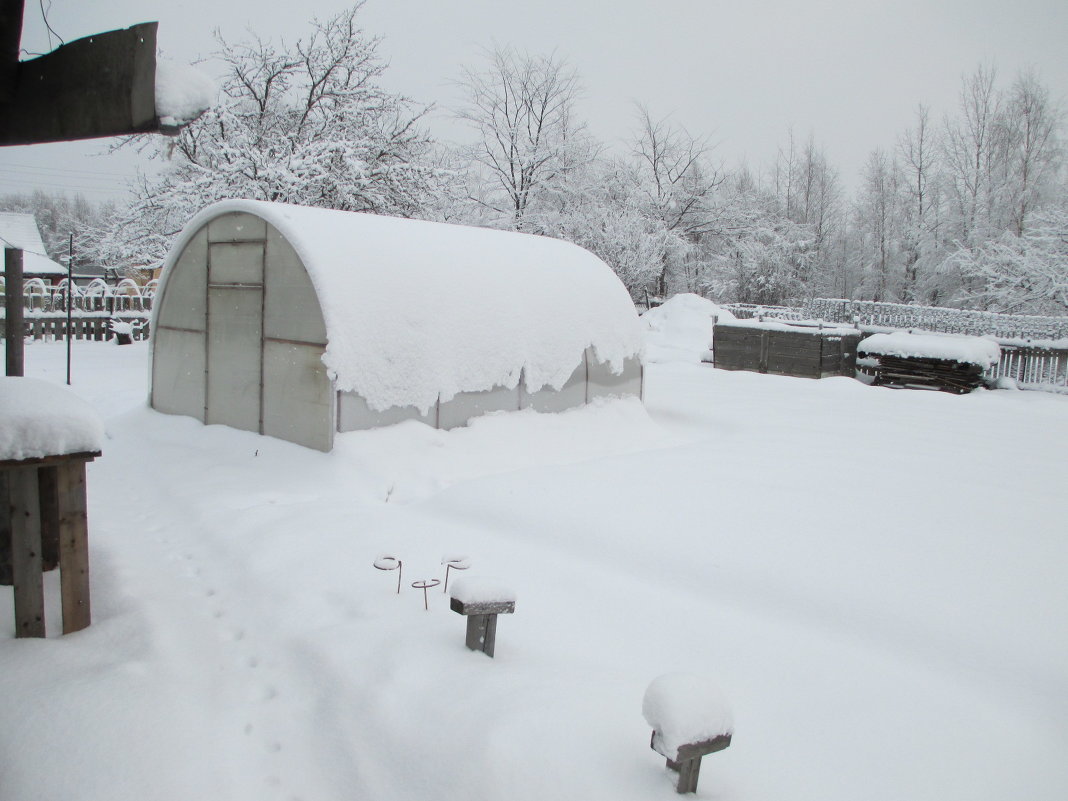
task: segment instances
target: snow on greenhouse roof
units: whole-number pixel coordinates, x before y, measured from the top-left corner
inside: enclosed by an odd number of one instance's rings
[[[247,212],[265,219],[291,243],[307,268],[322,307],[328,341],[323,359],[339,390],[357,392],[375,409],[414,405],[425,412],[440,398],[445,401],[462,392],[516,386],[522,376],[527,389],[561,388],[580,363],[584,349],[593,346],[597,358],[619,373],[626,358],[640,354],[642,339],[638,317],[627,291],[605,262],[578,246],[551,238],[465,226],[247,200],[229,200],[205,208],[188,225],[168,257],[165,275],[192,234],[211,219],[227,212]]]

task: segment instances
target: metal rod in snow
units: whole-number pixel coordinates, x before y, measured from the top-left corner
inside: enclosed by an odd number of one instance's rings
[[[73,290],[73,278],[72,274],[73,256],[73,233],[71,233],[69,238],[68,259],[68,267],[67,274],[68,282],[66,294],[67,305],[66,344],[66,384],[71,386],[71,342]]]

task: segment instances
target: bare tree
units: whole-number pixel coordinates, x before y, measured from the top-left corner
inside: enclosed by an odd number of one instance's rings
[[[937,193],[934,186],[936,165],[937,137],[931,126],[929,108],[921,104],[917,107],[914,127],[907,129],[898,139],[898,151],[903,162],[905,193],[907,199],[902,208],[903,223],[902,238],[904,277],[901,299],[906,302],[914,301],[919,294],[920,272],[925,262],[931,259],[937,249],[938,224]]]
[[[223,74],[221,101],[171,141],[165,169],[157,176],[140,179],[134,202],[99,233],[95,246],[102,260],[141,266],[161,260],[178,230],[202,207],[216,200],[240,197],[354,211],[410,216],[423,213],[436,187],[437,171],[430,161],[430,141],[419,125],[426,109],[377,85],[386,66],[377,52],[379,40],[362,32],[356,19],[363,3],[359,3],[326,21],[312,21],[310,34],[290,45],[254,38],[232,44],[217,34]]]
[[[658,294],[666,294],[669,274],[673,268],[686,267],[687,261],[694,258],[693,248],[704,235],[714,230],[716,221],[712,208],[712,201],[716,188],[724,181],[724,175],[707,163],[711,148],[706,138],[696,138],[667,118],[655,120],[646,106],[638,105],[639,129],[632,148],[635,180],[645,198],[646,214],[660,221],[666,230],[673,233],[689,247],[687,252],[681,253],[665,250],[657,290]],[[691,264],[689,284],[696,283],[699,268]],[[691,291],[696,287],[686,286]]]
[[[996,70],[993,66],[979,66],[974,73],[964,78],[960,94],[960,119],[946,121],[943,148],[949,186],[956,209],[960,241],[970,242],[989,234],[994,192],[993,176],[996,171],[997,139],[997,124],[1002,100],[995,87]]]
[[[1032,210],[1040,204],[1058,165],[1060,155],[1056,132],[1060,114],[1050,103],[1048,90],[1041,85],[1033,72],[1025,72],[1018,76],[1007,96],[1004,106],[1003,119],[1007,143],[1006,166],[1008,173],[1007,190],[1011,231],[1020,237],[1026,232]]]
[[[460,84],[467,96],[467,104],[456,113],[475,128],[478,137],[469,152],[480,173],[478,185],[470,198],[492,212],[506,217],[508,226],[523,230],[540,191],[567,178],[570,172],[589,161],[595,154],[596,149],[586,134],[585,125],[575,119],[574,106],[581,89],[576,71],[555,54],[544,56],[521,53],[510,47],[498,48],[485,54],[487,63],[479,69],[464,69]]]

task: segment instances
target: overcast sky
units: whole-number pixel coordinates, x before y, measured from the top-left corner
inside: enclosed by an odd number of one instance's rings
[[[730,167],[744,160],[757,171],[770,163],[792,129],[798,141],[813,135],[852,189],[868,154],[874,147],[892,148],[898,133],[911,124],[917,103],[929,105],[936,118],[954,110],[962,76],[981,63],[995,63],[1005,86],[1020,69],[1033,67],[1062,108],[1068,105],[1068,3],[1062,0],[906,0],[900,2],[751,0],[620,0],[612,4],[596,0],[367,0],[361,16],[365,31],[385,37],[380,52],[390,62],[384,85],[442,110],[430,124],[436,137],[455,139],[464,132],[443,114],[460,100],[455,82],[463,65],[478,64],[480,48],[505,43],[535,53],[556,52],[577,68],[586,91],[579,107],[594,136],[622,149],[633,127],[635,101],[716,143],[716,155]],[[349,6],[344,0],[312,0],[278,5],[252,0],[45,0],[50,26],[65,40],[158,19],[160,48],[170,59],[190,61],[213,51],[212,29],[219,28],[228,39],[240,39],[246,30],[291,41],[306,31],[310,17],[326,18]],[[0,192],[70,189],[98,198],[117,197],[140,160],[131,154],[99,156],[109,140],[0,149]],[[50,46],[36,1],[27,2],[23,48],[44,53]]]

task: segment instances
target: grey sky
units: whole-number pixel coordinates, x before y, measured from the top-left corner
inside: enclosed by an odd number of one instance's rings
[[[663,0],[659,2],[566,0],[511,3],[500,0],[368,0],[362,14],[364,29],[385,38],[380,51],[390,62],[385,85],[421,101],[436,103],[442,111],[432,120],[432,132],[440,138],[455,138],[463,133],[443,112],[460,98],[454,84],[462,65],[477,63],[479,48],[500,43],[539,53],[555,51],[578,69],[586,91],[580,109],[594,134],[611,146],[623,147],[633,123],[635,101],[717,143],[716,154],[730,167],[744,159],[756,170],[770,163],[792,129],[799,142],[812,134],[852,188],[870,149],[893,147],[897,133],[911,124],[917,103],[928,104],[937,118],[954,109],[961,76],[981,62],[996,63],[1003,86],[1022,68],[1034,68],[1062,108],[1068,104],[1068,4],[1062,0],[944,0],[888,2],[828,0],[802,3],[783,0]],[[247,27],[266,38],[300,36],[312,16],[326,17],[349,6],[344,0],[316,0],[272,6],[253,0],[52,0],[49,21],[66,40],[150,20],[160,20],[160,48],[172,59],[192,60],[213,50],[212,29],[218,27],[229,39],[240,39]],[[112,197],[139,162],[133,154],[99,157],[108,140],[94,142],[0,149],[0,192],[67,188]],[[23,47],[43,52],[49,45],[36,3],[28,2]]]

